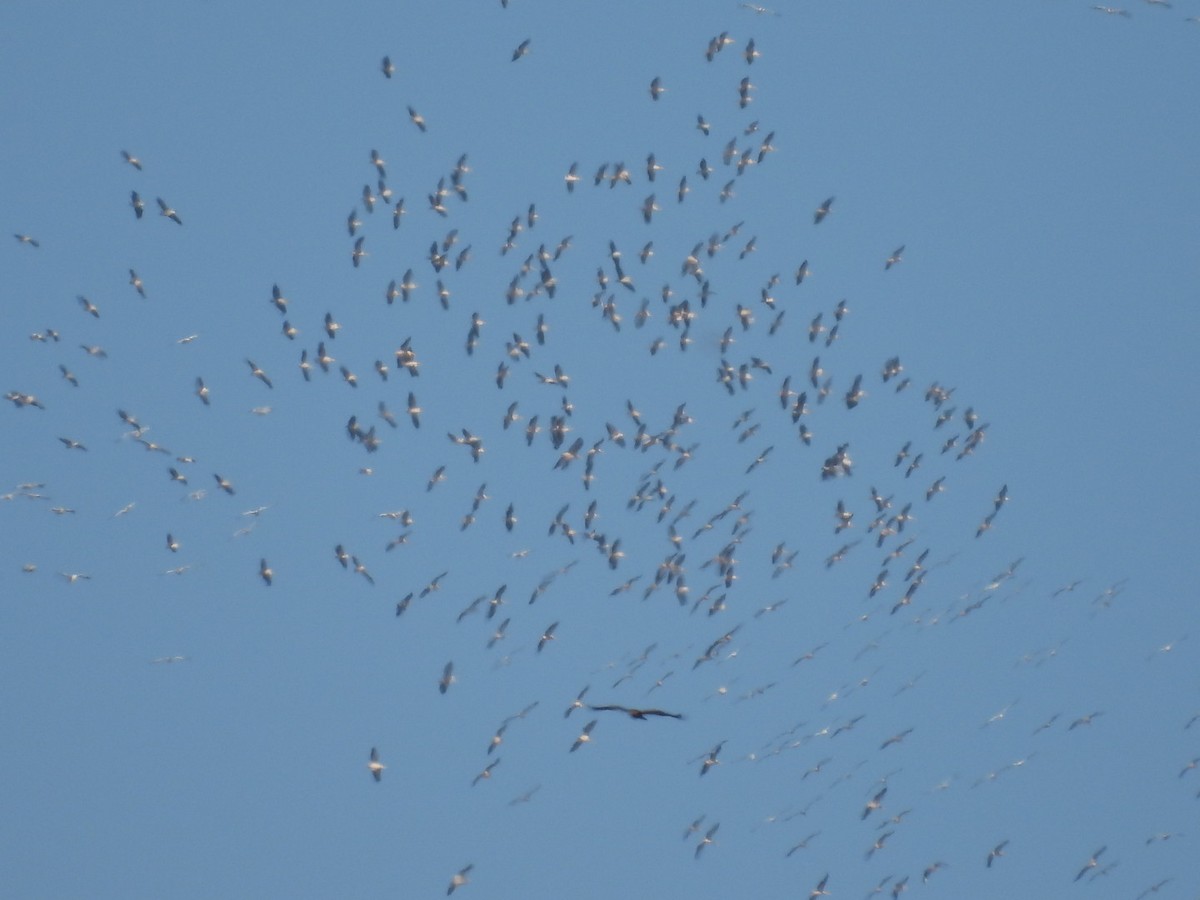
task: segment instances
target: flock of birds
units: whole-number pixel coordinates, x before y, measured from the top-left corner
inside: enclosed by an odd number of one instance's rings
[[[697,50],[697,65],[723,66],[728,85],[720,115],[697,115],[694,135],[670,138],[670,154],[564,161],[554,185],[584,220],[592,204],[624,204],[629,230],[601,241],[543,234],[542,213],[532,201],[504,224],[471,218],[472,166],[468,153],[449,153],[444,174],[430,185],[408,184],[377,148],[363,147],[367,182],[353,196],[342,263],[353,269],[360,296],[316,309],[278,282],[262,284],[256,359],[231,352],[222,371],[190,372],[187,348],[208,335],[180,335],[178,365],[192,385],[187,416],[210,416],[253,395],[254,427],[270,427],[272,395],[295,397],[340,378],[347,391],[319,413],[343,421],[347,444],[330,463],[382,481],[405,469],[414,446],[444,448],[444,461],[408,484],[406,506],[368,512],[394,531],[375,548],[349,547],[336,535],[304,552],[354,579],[352,590],[387,599],[379,610],[403,630],[420,608],[470,634],[455,650],[499,667],[537,666],[546,656],[570,657],[581,684],[552,684],[494,728],[474,723],[487,759],[470,786],[495,780],[510,727],[539,716],[584,723],[544,729],[572,764],[598,743],[640,739],[611,729],[611,717],[661,729],[703,726],[698,756],[662,765],[689,766],[708,784],[726,763],[795,759],[786,790],[816,788],[806,803],[768,816],[769,825],[794,831],[779,849],[781,857],[811,856],[823,829],[795,829],[813,806],[858,828],[865,861],[877,861],[922,818],[921,789],[892,764],[893,748],[921,741],[921,722],[876,733],[847,698],[883,687],[897,705],[922,687],[925,666],[860,668],[858,658],[881,651],[905,659],[928,634],[988,615],[1025,594],[1020,558],[963,575],[952,564],[987,543],[1011,499],[1003,480],[982,493],[967,472],[983,452],[993,423],[944,378],[915,375],[898,354],[868,361],[855,348],[856,331],[869,328],[871,312],[818,287],[824,260],[800,257],[751,268],[766,254],[736,198],[746,180],[769,177],[777,132],[753,117],[759,44],[722,33]],[[139,384],[115,401],[108,433],[58,433],[70,420],[55,411],[90,390],[75,361],[108,359],[102,340],[110,306],[79,294],[76,311],[46,311],[53,324],[29,335],[48,349],[46,370],[22,373],[6,395],[32,439],[82,455],[142,452],[154,463],[139,490],[184,501],[163,533],[170,558],[184,551],[190,505],[252,495],[264,503],[240,512],[237,538],[248,542],[284,502],[237,478],[235,453],[217,461],[175,444],[171,428],[133,412]],[[589,653],[580,609],[594,597],[670,610],[680,624],[646,641],[631,628],[622,660],[604,666]],[[962,868],[979,880],[1021,856],[1020,838],[997,834],[968,856],[885,874],[867,894],[896,898]],[[163,224],[189,232],[188,211],[141,184],[154,162],[122,150],[133,186],[127,211],[143,228]],[[454,567],[413,582],[427,517],[463,560],[481,543],[504,546],[503,565]],[[722,710],[791,693],[801,718],[771,735],[728,734]],[[263,544],[244,580],[275,592],[304,590],[295,553]],[[975,779],[977,788],[1032,764],[1040,731],[1086,731],[1105,710],[1057,710],[1032,733],[1023,756]],[[37,504],[55,518],[94,515],[86,496],[59,497],[53,484],[30,480],[11,486],[0,502]],[[625,382],[629,397],[611,398],[603,384],[613,357],[648,360],[663,380]],[[855,673],[819,699],[801,687],[808,672],[840,648]],[[705,811],[682,832],[696,861],[719,855],[721,819]],[[1064,883],[1103,880],[1119,861],[1103,846],[1085,858],[1064,862]],[[397,752],[381,744],[363,748],[370,777],[382,787],[405,776]],[[687,246],[656,246],[656,225],[676,207],[686,211],[696,233]],[[809,603],[838,623],[783,655],[770,636],[807,632]],[[813,582],[845,573],[855,595],[850,604],[808,596]],[[429,671],[427,687],[452,700],[462,674],[450,658]],[[390,339],[417,305],[438,310],[436,331]],[[518,599],[530,557],[553,552],[569,556]],[[566,329],[595,331],[590,355],[558,356],[555,337]],[[842,211],[834,195],[814,198],[803,227],[827,229]],[[796,505],[795,532],[766,535],[754,526],[780,506]],[[486,254],[508,270],[487,292],[464,282]],[[901,242],[865,261],[887,280],[903,267],[907,246]],[[942,495],[958,489],[973,496],[970,518],[939,519]],[[460,514],[437,499],[465,479],[482,481]],[[649,73],[641,103],[670,104],[671,79]],[[403,140],[434,140],[436,123],[402,101],[413,130]],[[774,677],[746,690],[731,688],[746,657]],[[810,899],[826,896],[855,876],[832,870],[811,881]],[[1021,667],[1053,665],[1062,642],[1025,653]],[[439,598],[470,592],[482,577],[495,584],[453,612]],[[1090,608],[1103,613],[1124,589],[1120,582],[1094,592]],[[130,267],[129,283],[140,299],[155,302],[155,291]],[[513,48],[510,62],[524,66],[537,49],[528,37]],[[386,55],[378,68],[389,82],[412,77]],[[451,875],[446,895],[469,885],[473,862]],[[66,570],[50,574],[74,585],[93,580],[89,572]],[[1167,892],[1169,877],[1151,882],[1134,900]],[[617,633],[628,610],[614,607],[601,615]],[[973,728],[999,729],[1011,704]],[[53,252],[34,236],[18,233],[29,252]],[[693,412],[715,406],[733,411],[719,422]],[[637,699],[661,691],[673,699],[662,708]],[[769,19],[776,10],[740,3],[744,11]],[[1066,602],[1081,582],[1073,582],[1050,598]],[[36,560],[20,561],[30,578],[43,573]],[[168,655],[153,664],[184,664],[188,655]],[[685,385],[704,400],[666,394]],[[538,784],[509,804],[532,803]],[[194,567],[183,563],[163,571],[181,577]],[[451,345],[469,364],[448,365]],[[874,408],[886,419],[858,422]],[[138,514],[132,502],[112,517]]]

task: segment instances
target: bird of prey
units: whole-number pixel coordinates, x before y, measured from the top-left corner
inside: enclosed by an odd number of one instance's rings
[[[177,212],[171,207],[159,196],[157,203],[160,209],[160,215],[168,218],[174,221],[178,224],[183,225],[182,221]]]
[[[376,782],[380,782],[382,779],[383,772],[386,767],[380,760],[377,748],[372,747],[370,752],[369,761],[366,765]]]
[[[678,719],[685,718],[682,714],[674,713],[655,708],[632,708],[616,704],[611,705],[589,705],[588,708],[594,711],[617,711],[626,713],[633,719],[644,721],[648,716],[667,717]]]

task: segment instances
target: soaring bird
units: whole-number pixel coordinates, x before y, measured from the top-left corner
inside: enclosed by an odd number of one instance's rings
[[[514,62],[528,54],[531,42],[531,39],[525,39],[513,50],[512,59]]]
[[[452,684],[455,683],[456,679],[453,673],[453,662],[451,661],[445,665],[442,676],[438,683],[440,693],[444,695]]]
[[[833,203],[835,198],[831,196],[823,202],[819,208],[814,212],[814,224],[820,224],[830,212],[832,203]]]
[[[376,747],[372,747],[370,753],[369,761],[367,766],[373,777],[376,782],[381,782],[383,773],[386,766],[380,762],[379,755]]]
[[[570,748],[570,752],[574,752],[581,746],[591,741],[590,735],[598,721],[594,719],[585,725],[581,733]]]
[[[159,196],[157,203],[160,209],[160,215],[169,218],[182,226],[182,221],[177,212]]]
[[[468,875],[473,868],[473,864],[468,864],[453,876],[447,891],[447,895],[451,895],[457,888],[467,884],[469,880]]]
[[[619,705],[589,705],[588,708],[594,711],[619,711],[628,714],[632,719],[643,720],[650,716],[667,717],[678,719],[683,719],[685,715],[669,712],[655,708],[631,708]]]

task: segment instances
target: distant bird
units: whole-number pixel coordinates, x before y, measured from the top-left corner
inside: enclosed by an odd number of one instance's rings
[[[885,263],[885,271],[898,264],[902,261],[902,255],[905,249],[905,245],[901,245],[889,256]]]
[[[28,234],[21,234],[19,233],[14,235],[15,239],[19,242],[35,248],[40,248],[40,242]]]
[[[122,150],[121,153],[123,160],[137,170],[142,172],[143,166],[141,160],[130,154],[127,150]]]
[[[512,59],[514,62],[528,54],[531,42],[531,39],[526,39],[520,43],[513,52]]]
[[[267,586],[272,586],[274,574],[270,566],[268,565],[267,560],[264,558],[260,560],[260,566],[259,575]]]
[[[553,640],[554,640],[554,633],[557,628],[559,623],[556,621],[546,628],[539,640],[537,647],[537,652],[540,653],[546,644]]]
[[[389,56],[385,55],[381,62],[381,70],[386,79],[391,79],[396,70],[394,65]]]
[[[372,747],[370,751],[369,761],[367,767],[376,782],[381,782],[384,771],[386,767],[380,760],[378,752],[376,747]]]
[[[157,203],[160,209],[160,215],[168,218],[182,226],[182,220],[176,211],[170,206],[159,196]]]
[[[1102,846],[1099,850],[1095,851],[1076,876],[1073,880],[1077,882],[1088,872],[1097,868],[1099,864],[1099,857],[1107,850],[1106,846]]]
[[[255,363],[249,359],[245,359],[246,362],[250,368],[252,376],[257,378],[265,384],[269,388],[273,388],[273,384],[271,380],[263,370]]]
[[[707,754],[704,758],[699,773],[702,778],[712,768],[720,763],[718,756],[726,741],[721,741],[711,750]]]
[[[594,711],[617,711],[627,713],[632,719],[643,720],[650,716],[667,717],[678,719],[685,718],[682,714],[674,713],[655,708],[631,708],[619,705],[605,705],[595,706],[589,704],[588,708]]]
[[[814,224],[820,224],[827,216],[830,213],[832,204],[835,198],[831,196],[824,201],[814,214]]]
[[[453,662],[451,661],[445,665],[442,676],[438,683],[439,692],[444,695],[448,690],[451,685],[455,683],[456,679],[453,673]]]
[[[667,89],[663,86],[661,77],[655,77],[650,84],[649,90],[652,100],[658,101],[662,93],[666,92]]]
[[[993,848],[989,852],[986,859],[986,867],[991,868],[994,861],[1004,855],[1004,848],[1010,843],[1007,839],[998,844]]]
[[[424,117],[417,112],[412,106],[408,106],[407,109],[410,119],[423,133],[427,131],[427,125]]]
[[[715,843],[714,836],[719,829],[720,823],[718,822],[709,828],[705,835],[698,844],[694,853],[694,858],[698,859],[704,848]]]
[[[871,800],[869,800],[861,814],[860,819],[866,819],[870,813],[882,807],[882,801],[888,790],[889,789],[885,786],[873,796]]]
[[[100,318],[100,312],[98,307],[89,299],[82,295],[77,295],[77,299],[84,311],[96,318]]]
[[[131,191],[130,200],[130,204],[134,211],[137,219],[141,219],[144,213],[145,207],[144,202],[137,191]]]
[[[468,883],[469,881],[468,875],[473,868],[473,864],[468,864],[453,876],[448,888],[446,892],[448,896],[454,893],[456,889]]]
[[[581,733],[570,748],[570,752],[575,752],[577,749],[591,740],[590,734],[599,720],[590,720],[584,727]]]

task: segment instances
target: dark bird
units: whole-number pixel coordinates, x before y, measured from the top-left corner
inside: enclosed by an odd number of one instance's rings
[[[831,206],[835,198],[831,196],[823,202],[819,208],[814,212],[814,224],[819,224],[824,220],[831,210]]]
[[[655,708],[631,708],[619,705],[589,705],[588,708],[594,711],[617,711],[627,713],[632,719],[643,720],[650,716],[665,717],[680,719],[684,718],[683,714],[674,713]]]

